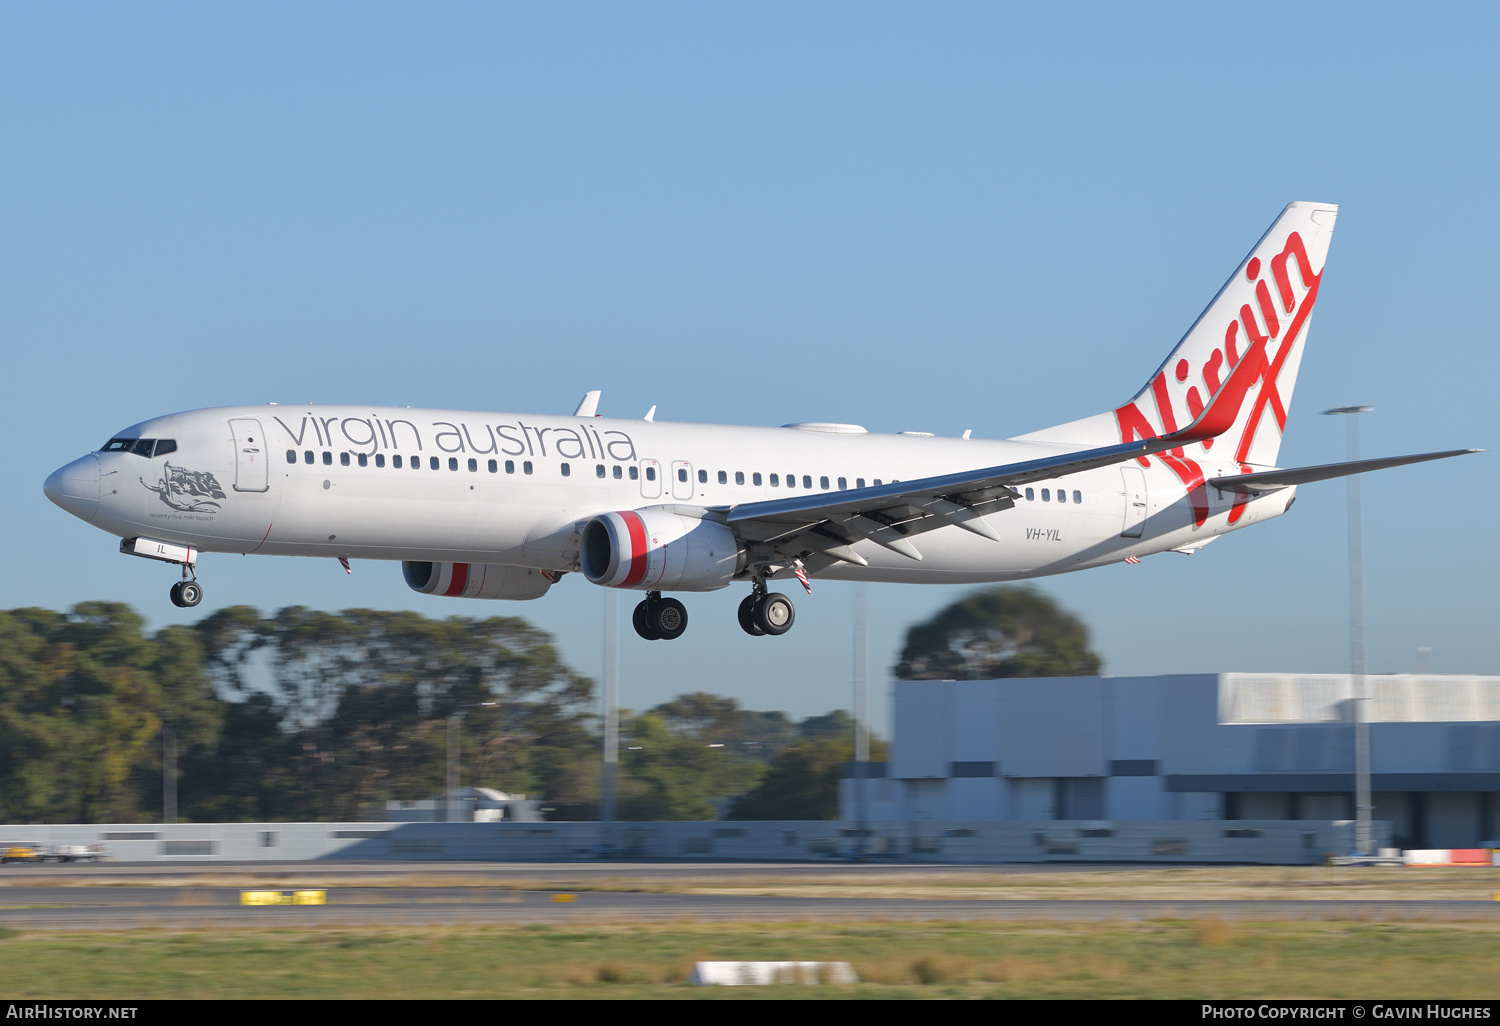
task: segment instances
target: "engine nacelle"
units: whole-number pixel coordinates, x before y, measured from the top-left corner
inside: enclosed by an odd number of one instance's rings
[[[583,527],[579,555],[582,572],[589,581],[602,586],[641,590],[711,591],[727,586],[742,565],[743,554],[733,533],[726,525],[676,512],[672,507],[649,507],[641,510],[611,512],[594,517]]]
[[[529,600],[542,597],[556,580],[556,575],[548,576],[546,572],[518,566],[470,563],[404,561],[401,566],[407,585],[420,593],[453,597],[488,599]]]

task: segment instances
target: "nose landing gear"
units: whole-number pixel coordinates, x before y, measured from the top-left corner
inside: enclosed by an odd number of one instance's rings
[[[635,607],[632,616],[632,624],[639,636],[646,640],[673,640],[681,636],[685,631],[688,619],[686,609],[680,601],[672,598],[662,598],[659,592],[647,592],[647,597]]]
[[[172,586],[169,593],[170,599],[178,608],[189,608],[197,606],[201,602],[203,595],[203,590],[196,580],[195,571],[191,564],[183,563],[183,579]]]

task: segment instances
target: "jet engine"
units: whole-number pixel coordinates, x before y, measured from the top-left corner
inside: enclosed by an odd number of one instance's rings
[[[557,575],[549,577],[544,571],[509,565],[465,563],[404,561],[401,566],[407,585],[420,593],[454,597],[490,599],[527,600],[539,598],[547,592]]]
[[[663,590],[710,591],[726,587],[743,564],[743,553],[732,531],[723,524],[677,512],[673,507],[659,507],[605,513],[588,520],[582,532],[579,556],[582,572],[589,581],[602,586],[649,591]]]

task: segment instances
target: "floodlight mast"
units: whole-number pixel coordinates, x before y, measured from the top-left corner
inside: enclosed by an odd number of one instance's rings
[[[458,822],[459,802],[457,795],[460,778],[460,733],[462,721],[469,709],[481,707],[493,707],[499,703],[491,702],[470,703],[458,706],[449,714],[447,725],[446,792],[442,804],[443,822]]]
[[[602,828],[599,844],[602,854],[614,850],[615,806],[615,781],[618,758],[618,729],[619,627],[619,592],[612,588],[605,588],[603,692],[604,715],[601,811],[600,815]]]
[[[1354,706],[1356,818],[1355,854],[1362,857],[1372,856],[1372,805],[1368,717],[1366,707],[1366,644],[1360,475],[1352,474],[1347,478],[1349,531],[1349,596],[1350,662]],[[1324,410],[1325,415],[1347,415],[1347,459],[1352,463],[1359,459],[1359,415],[1374,410],[1374,405],[1355,405]]]
[[[867,789],[866,779],[869,763],[868,700],[868,620],[865,588],[862,584],[855,587],[855,625],[853,654],[855,751],[854,777],[856,824],[854,853],[856,857],[863,857],[868,850],[866,835],[868,828]]]

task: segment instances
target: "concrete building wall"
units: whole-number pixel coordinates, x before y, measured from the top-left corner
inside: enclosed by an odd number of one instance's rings
[[[199,866],[246,864],[262,860],[481,861],[549,861],[597,857],[603,844],[622,855],[656,859],[798,860],[852,857],[858,848],[870,856],[923,862],[1083,862],[1096,861],[1307,864],[1348,849],[1351,834],[1348,823],[1222,822],[931,821],[874,823],[864,838],[847,821],[619,823],[608,829],[597,823],[348,823],[0,825],[0,839],[48,844],[110,844],[117,862],[152,862]],[[270,833],[276,841],[268,853],[261,841]]]
[[[1345,675],[1247,674],[1189,674],[1145,677],[896,682],[891,786],[908,793],[891,804],[891,813],[917,819],[1074,819],[1081,809],[1115,820],[1272,818],[1304,821],[1353,818],[1353,682]],[[1500,678],[1369,677],[1373,784],[1403,844],[1413,847],[1471,846],[1500,835],[1500,722],[1482,719],[1500,708]]]

